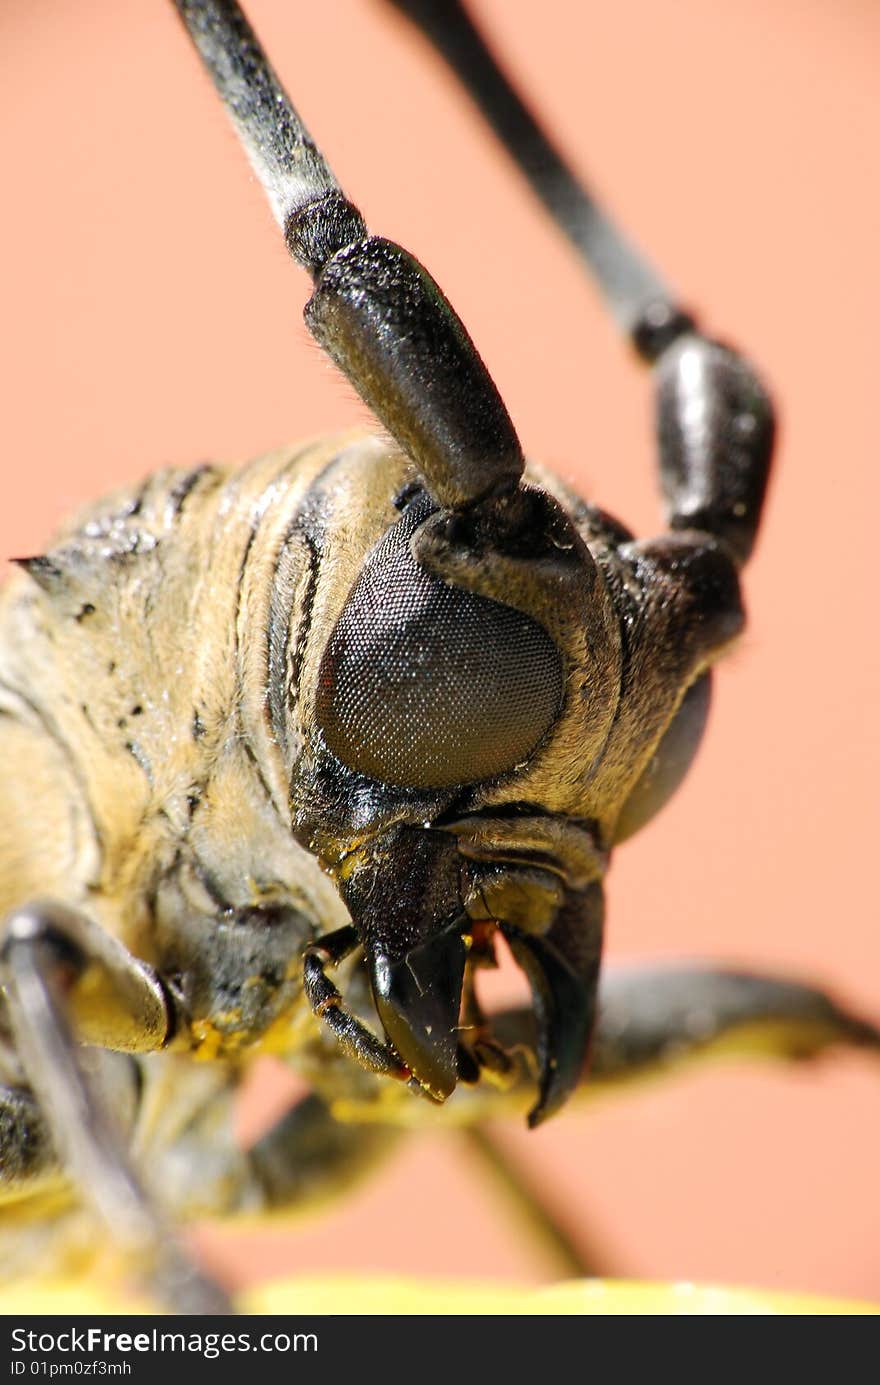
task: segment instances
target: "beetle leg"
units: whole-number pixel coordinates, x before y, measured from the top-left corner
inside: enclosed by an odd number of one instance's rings
[[[588,1246],[582,1229],[574,1230],[561,1208],[552,1205],[536,1177],[514,1157],[510,1149],[500,1140],[496,1140],[492,1129],[481,1123],[461,1129],[471,1154],[477,1156],[482,1166],[524,1224],[552,1259],[557,1274],[569,1278],[607,1277],[613,1273],[607,1254],[596,1245]]]
[[[17,909],[5,920],[0,951],[0,976],[5,984],[10,1026],[28,1081],[38,1099],[53,1142],[65,1166],[115,1242],[140,1265],[146,1265],[150,1283],[173,1311],[187,1313],[230,1312],[230,1304],[221,1290],[203,1278],[178,1247],[133,1170],[121,1134],[79,1058],[76,1038],[133,1051],[159,1049],[170,1035],[171,1022],[165,994],[152,972],[85,916],[65,906],[44,902]]]
[[[227,110],[282,229],[289,252],[314,276],[315,290],[305,312],[311,332],[414,463],[432,496],[444,508],[461,509],[515,489],[525,466],[521,448],[505,406],[463,324],[427,271],[399,245],[368,233],[358,210],[348,201],[283,90],[256,37],[235,0],[176,0],[177,8]]]
[[[307,998],[315,1015],[329,1026],[345,1052],[370,1071],[409,1082],[412,1075],[390,1044],[381,1042],[344,1004],[341,994],[326,975],[325,967],[338,965],[361,944],[355,928],[349,925],[319,939],[306,950],[304,957],[304,987]]]
[[[100,1239],[95,1236],[95,1223],[59,1155],[49,1122],[14,1050],[6,1044],[12,1039],[5,1024],[7,1008],[0,993],[0,1282],[49,1269],[54,1273],[79,1272],[84,1266],[102,1262]],[[91,1083],[99,1085],[104,1106],[112,1110],[117,1124],[127,1135],[134,1130],[142,1088],[136,1058],[89,1046],[78,1051]]]
[[[331,1108],[319,1095],[312,1093],[298,1102],[245,1154],[253,1187],[244,1194],[241,1206],[246,1213],[251,1211],[251,1198],[257,1202],[257,1210],[267,1212],[292,1211],[301,1206],[309,1208],[319,1201],[341,1195],[361,1181],[404,1135],[403,1129],[380,1123],[349,1123],[335,1119]]]
[[[653,965],[610,969],[603,979],[600,995],[600,1015],[593,1058],[592,1081],[612,1083],[666,1069],[697,1058],[760,1057],[789,1061],[814,1058],[832,1049],[855,1048],[880,1053],[880,1028],[837,1002],[825,991],[790,979],[735,970],[673,965]]]
[[[59,1174],[59,1165],[46,1122],[33,1095],[25,1089],[0,1086],[0,1206],[38,1189],[45,1178]]]
[[[299,1207],[310,1208],[324,1199],[344,1195],[373,1172],[405,1135],[405,1128],[369,1121],[353,1123],[337,1120],[324,1100],[314,1092],[300,1101],[247,1152],[250,1180],[240,1191],[240,1206],[228,1209],[233,1216],[237,1210],[247,1215],[295,1212]],[[499,1185],[555,1261],[557,1272],[573,1277],[582,1277],[608,1270],[605,1257],[592,1249],[585,1249],[571,1233],[561,1215],[547,1205],[540,1192],[485,1126],[462,1127],[462,1135],[494,1181]]]
[[[646,966],[607,967],[600,981],[598,1017],[593,1040],[589,1078],[578,1091],[585,1098],[636,1079],[660,1076],[698,1060],[763,1057],[787,1062],[814,1058],[834,1049],[862,1049],[880,1055],[880,1028],[832,999],[825,991],[786,978],[728,969],[658,964]],[[530,1009],[517,1009],[493,1016],[493,1032],[508,1046],[533,1042],[534,1018]]]
[[[824,991],[783,978],[709,968],[656,965],[605,969],[600,984],[598,1017],[593,1037],[589,1076],[575,1095],[588,1099],[626,1087],[631,1080],[662,1076],[697,1060],[764,1057],[788,1062],[814,1058],[836,1048],[866,1049],[880,1056],[880,1028],[833,1001]],[[562,1207],[558,1207],[482,1123],[494,1114],[505,1114],[511,1093],[485,1087],[465,1095],[472,1100],[477,1123],[461,1127],[468,1144],[525,1222],[536,1233],[564,1271],[577,1276],[614,1273],[602,1248],[585,1244],[580,1233],[573,1236]],[[535,1017],[532,1007],[502,1012],[491,1017],[493,1035],[511,1050],[535,1044]]]
[[[71,1200],[68,1182],[57,1156],[46,1120],[32,1092],[22,1087],[0,1085],[0,1283],[5,1284],[31,1272],[36,1261],[59,1269],[77,1261],[76,1248],[71,1256],[71,1237],[64,1241],[59,1237],[59,1222],[69,1210]],[[93,1240],[94,1234],[91,1226],[88,1232]]]

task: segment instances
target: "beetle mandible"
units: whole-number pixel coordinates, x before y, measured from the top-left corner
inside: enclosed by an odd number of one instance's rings
[[[476,1111],[528,1106],[533,1121],[552,1113],[580,1082],[593,1013],[602,926],[601,883],[610,849],[661,807],[692,757],[707,706],[708,667],[740,630],[737,574],[757,525],[772,430],[769,401],[747,364],[699,335],[655,278],[602,223],[597,252],[594,209],[547,191],[558,215],[595,224],[584,250],[603,263],[613,307],[660,383],[663,470],[672,535],[644,544],[536,467],[520,482],[521,451],[507,413],[459,322],[407,252],[369,236],[315,153],[303,161],[300,128],[292,126],[293,184],[270,180],[288,243],[316,280],[309,326],[377,413],[394,441],[346,440],[274,456],[233,476],[215,467],[164,474],[74,523],[48,555],[28,562],[6,593],[4,754],[40,792],[42,839],[20,846],[21,822],[8,814],[3,907],[10,911],[5,960],[14,1048],[9,1106],[16,1123],[6,1167],[52,1184],[55,1145],[82,1186],[111,1188],[113,1219],[160,1261],[164,1284],[190,1279],[110,1136],[101,1151],[99,1085],[80,1073],[66,1031],[114,1051],[172,1050],[169,1063],[107,1062],[103,1078],[134,1104],[131,1075],[180,1084],[186,1053],[215,1058],[213,1069],[194,1069],[190,1137],[195,1138],[211,1086],[234,1082],[243,1055],[272,1046],[298,1057],[319,1095],[246,1162],[215,1147],[218,1186],[236,1176],[269,1202],[289,1200],[304,1123],[328,1120],[321,1092],[411,1113],[403,1081],[435,1101],[451,1097]],[[717,976],[697,1001],[725,1025],[738,1005],[758,1020],[797,1004],[795,1044],[815,1022],[848,1025],[811,992]],[[524,1013],[486,1023],[471,983],[500,926],[533,986],[539,1036]],[[246,92],[257,78],[234,6],[189,5],[191,23],[232,26],[221,63],[248,52]],[[342,1058],[300,1003],[303,960],[307,996],[342,1041]],[[670,1005],[653,1053],[681,1038],[682,1013]],[[65,1093],[92,1112],[76,1131]],[[171,1199],[189,1211],[195,1190],[181,1185]],[[50,1140],[31,1087],[54,1121]],[[194,1169],[205,1197],[207,1155]],[[344,985],[329,974],[351,957]],[[34,1168],[14,1167],[27,1144]],[[619,1062],[644,1059],[632,1042]],[[364,1077],[351,1058],[385,1075]]]

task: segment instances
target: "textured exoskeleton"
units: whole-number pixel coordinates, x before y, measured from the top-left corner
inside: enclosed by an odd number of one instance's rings
[[[458,4],[398,4],[430,29],[595,273],[619,321],[654,374],[667,533],[643,542],[522,455],[510,418],[464,328],[430,276],[404,249],[367,232],[279,87],[242,15],[232,0],[178,0],[177,6],[261,176],[291,252],[314,277],[306,323],[384,424],[384,438],[354,434],[275,453],[245,466],[166,470],[73,518],[45,555],[23,560],[0,594],[0,965],[0,1192],[9,1265],[50,1227],[74,1256],[89,1245],[81,1198],[105,1219],[122,1248],[141,1257],[169,1303],[190,1312],[225,1306],[177,1248],[164,1219],[278,1209],[341,1187],[381,1154],[397,1130],[427,1118],[473,1126],[499,1111],[525,1111],[534,1125],[590,1081],[598,1085],[756,1031],[780,1054],[809,1054],[837,1041],[877,1046],[877,1030],[797,983],[695,968],[600,978],[604,875],[612,848],[646,823],[676,790],[696,751],[708,711],[711,667],[743,627],[739,579],[759,522],[773,439],[772,405],[758,377],[741,355],[703,335],[577,185],[498,71]],[[314,1092],[249,1151],[237,1150],[229,1133],[229,1099],[255,1055],[285,1056],[307,1076]],[[503,935],[532,988],[530,1009],[485,1016],[475,982]]]

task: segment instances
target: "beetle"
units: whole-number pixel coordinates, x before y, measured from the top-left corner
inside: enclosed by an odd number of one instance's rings
[[[132,538],[132,526],[123,523],[120,511],[104,510],[104,518],[94,514],[89,523],[94,526],[94,532],[89,535],[90,539],[94,541],[94,547],[107,546],[114,541],[114,530],[119,528],[119,539],[121,539],[123,544],[129,543]],[[141,735],[141,741],[137,740],[133,735],[127,735],[130,726],[140,726],[139,718],[144,715],[144,703],[133,699],[129,706],[124,710],[130,718],[129,726],[124,727],[118,727],[118,730],[126,734],[126,740],[122,745],[130,745],[130,748],[125,750],[128,756],[135,761],[140,774],[146,774],[147,770],[142,763],[137,762],[137,757],[136,752],[140,752],[141,758],[148,761],[148,756],[144,755],[143,748],[143,735]],[[428,1067],[424,1068],[418,1074],[421,1086],[434,1087],[435,1094],[446,1094],[443,1090],[443,1084],[448,1084],[452,1078],[452,1073],[450,1073],[450,1066],[449,1053],[441,1060],[428,1058]],[[338,716],[334,714],[333,702],[333,698],[322,713],[323,727],[324,734],[335,735],[335,751],[337,751],[337,759],[342,759],[343,763],[347,754],[350,760],[353,752],[351,742],[346,742],[344,737],[341,741],[337,739],[342,734],[338,722]],[[76,626],[80,627],[80,633],[85,633],[94,617],[100,615],[100,610],[95,602],[84,596],[76,607],[76,609],[68,612],[69,617]],[[49,564],[39,565],[30,565],[29,574],[30,581],[37,580],[37,584],[42,583],[42,590],[44,591],[60,578],[61,574],[53,571],[53,565],[50,560]],[[191,727],[193,727],[193,740],[200,740],[203,730],[206,735],[206,730],[205,723],[197,709],[193,709],[193,717],[191,717]],[[520,938],[514,933],[513,937],[516,942],[518,947],[522,950],[535,950],[536,945],[532,940],[532,936],[529,932],[525,938]],[[553,1084],[548,1071],[545,1076],[545,1109],[548,1102],[555,1100],[558,1093],[554,1093],[553,1088]],[[318,964],[312,977],[312,986],[316,989],[327,984],[323,974],[322,968]],[[558,547],[563,548],[565,543],[570,543],[570,537],[564,537],[553,531],[553,547]],[[211,1025],[207,1032],[200,1037],[207,1048],[215,1041],[216,1037],[215,1033],[211,1033]],[[473,554],[475,543],[479,543],[479,535],[471,536],[466,545],[466,554]],[[579,1065],[579,1043],[582,1045],[583,1033],[578,1036],[577,1043],[575,1046],[578,1050],[570,1060],[570,1064]],[[330,651],[335,663],[345,663],[345,660],[338,648]],[[521,850],[535,850],[535,842],[525,843],[521,841],[517,843]],[[387,1020],[387,1028],[394,1026],[395,1016],[390,1010],[384,1015]],[[315,819],[321,823],[326,823],[327,819],[327,815],[323,806]],[[198,879],[198,881],[190,882],[190,892],[205,885],[204,879]],[[412,765],[412,760],[409,761],[403,770],[406,776],[411,776],[414,771]],[[462,933],[458,932],[453,937],[452,942],[461,953],[459,945]],[[405,1038],[398,1032],[398,1047],[405,1051],[406,1045]],[[211,476],[205,476],[203,473],[201,481],[193,482],[194,487],[202,483],[211,481]],[[408,862],[414,860],[414,852],[407,847],[406,857]],[[414,1060],[413,1068],[418,1068],[423,1059],[418,1054]],[[68,598],[71,594],[75,583],[67,582]],[[376,986],[377,990],[381,990],[381,983],[374,974],[374,986]],[[193,996],[189,996],[187,1002],[188,1008],[193,1008]],[[584,1018],[580,1029],[585,1030],[589,1026],[587,1021]],[[394,993],[395,983],[395,976],[391,975],[391,989]],[[324,899],[324,908],[330,914],[331,906]],[[403,502],[406,498],[402,487],[398,492]],[[319,963],[323,959],[312,954],[312,961]],[[420,748],[417,754],[417,759],[424,759],[423,752]],[[396,976],[396,983],[402,985],[401,973]],[[478,939],[474,939],[471,943],[471,948],[477,942],[477,951],[479,946]],[[315,845],[315,838],[309,838],[309,846]],[[222,905],[229,908],[229,900],[225,900]],[[413,505],[413,498],[411,495],[407,504]],[[482,844],[482,850],[488,850],[485,841]],[[460,584],[464,584],[464,580],[463,576],[459,575]],[[485,882],[478,886],[485,892]],[[125,720],[127,717],[120,715],[117,720]],[[577,1008],[573,999],[570,1008]],[[501,831],[497,824],[495,824],[495,832]],[[192,492],[188,492],[183,498],[182,503],[187,497]],[[338,621],[333,627],[334,630],[338,630]],[[477,846],[477,860],[480,843],[475,843]],[[542,668],[549,668],[549,663],[545,663]],[[406,1010],[407,1003],[401,1006],[402,1010]],[[238,921],[238,927],[242,926],[244,921]],[[193,976],[193,967],[187,975]],[[107,658],[108,665],[112,662],[112,658]],[[467,837],[464,841],[464,846],[468,846]],[[147,537],[150,530],[143,530]],[[348,861],[351,852],[344,858]],[[545,625],[549,617],[545,614]],[[332,746],[329,751],[334,754],[334,749]],[[474,843],[471,843],[471,850],[474,850]],[[146,504],[146,500],[141,500],[141,504]],[[449,823],[445,823],[442,827],[448,827]],[[437,1066],[431,1066],[432,1062],[436,1062]],[[376,766],[373,765],[373,770],[376,774]],[[161,496],[162,492],[157,492],[157,496]],[[118,553],[118,558],[122,557],[122,553]],[[506,636],[502,642],[506,645]],[[324,999],[327,999],[327,993],[324,993]],[[571,1073],[568,1073],[568,1079],[571,1079]],[[496,843],[495,850],[498,850],[498,843]],[[326,632],[329,639],[330,637],[330,632]],[[123,534],[122,530],[130,530]],[[390,959],[394,964],[394,956]],[[312,832],[312,827],[309,827],[309,832]],[[387,957],[387,952],[381,955]],[[412,958],[412,953],[406,955]],[[491,1058],[491,1053],[485,1056]],[[333,723],[334,715],[337,719]],[[405,787],[412,787],[412,785],[405,785]],[[446,965],[448,965],[448,958],[446,958]],[[329,726],[332,721],[334,726]],[[364,769],[362,764],[359,769]],[[427,1024],[422,1026],[427,1029]],[[398,535],[402,532],[398,529]],[[132,554],[134,558],[138,554]],[[90,607],[94,607],[94,609],[86,609]],[[551,663],[550,655],[547,655]],[[529,747],[529,751],[535,748]],[[507,799],[507,803],[510,803],[510,799]],[[463,854],[467,856],[467,850]],[[504,886],[504,888],[510,888],[510,886]],[[403,982],[407,977],[403,976]],[[370,770],[370,765],[366,767]],[[547,893],[545,884],[545,894]],[[376,972],[376,966],[373,971]],[[540,990],[540,981],[538,984]],[[136,710],[140,708],[140,712]]]

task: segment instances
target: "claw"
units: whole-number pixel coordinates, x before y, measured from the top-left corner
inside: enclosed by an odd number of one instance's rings
[[[423,1090],[437,1101],[444,1101],[455,1089],[458,1072],[459,1017],[467,949],[459,927],[452,926],[415,947],[395,962],[382,950],[369,954],[369,967],[375,1005],[386,1034],[403,1061],[416,1077]]]

